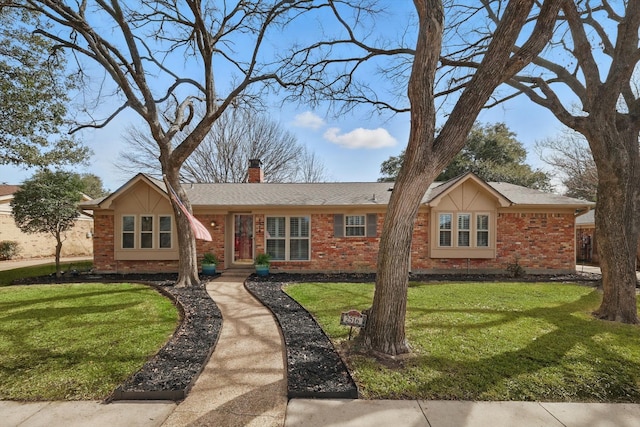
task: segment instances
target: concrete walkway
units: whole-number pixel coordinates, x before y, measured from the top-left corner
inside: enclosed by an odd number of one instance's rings
[[[242,285],[247,276],[233,277],[226,273],[221,277],[207,283],[207,291],[222,312],[223,326],[216,348],[208,364],[187,397],[169,417],[163,425],[168,427],[187,426],[233,426],[278,427],[283,425],[287,406],[284,346],[279,329],[270,311],[253,298]]]

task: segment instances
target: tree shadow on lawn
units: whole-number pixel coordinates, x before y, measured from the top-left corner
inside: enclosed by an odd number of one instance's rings
[[[640,362],[612,351],[611,346],[629,338],[613,333],[620,328],[635,328],[633,337],[637,339],[638,328],[634,326],[610,324],[611,330],[602,329],[601,320],[581,318],[571,313],[584,312],[589,305],[589,295],[585,295],[577,300],[557,306],[517,311],[506,311],[483,309],[426,309],[413,307],[409,310],[421,311],[425,315],[448,312],[499,316],[499,319],[470,324],[453,325],[447,322],[414,324],[411,328],[437,328],[447,330],[454,334],[474,329],[483,330],[529,318],[545,321],[553,330],[535,336],[517,350],[502,352],[480,359],[464,360],[428,355],[418,355],[409,365],[429,367],[436,371],[437,377],[417,386],[419,394],[435,399],[492,400],[530,400],[640,402]],[[510,340],[506,332],[502,340]],[[501,339],[494,336],[489,339]]]

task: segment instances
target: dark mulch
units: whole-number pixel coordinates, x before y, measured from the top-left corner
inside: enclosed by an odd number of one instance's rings
[[[174,301],[181,311],[183,320],[170,341],[137,372],[116,389],[109,399],[161,399],[180,400],[184,398],[209,359],[217,342],[222,325],[222,318],[220,312],[203,287],[175,288],[176,275],[166,274],[129,274],[93,275],[85,273],[71,272],[61,279],[53,277],[44,277],[21,280],[19,284],[90,281],[101,282],[142,282],[151,284]],[[285,341],[287,356],[288,396],[292,397],[357,398],[357,388],[344,363],[326,335],[307,311],[282,291],[283,284],[299,282],[371,282],[376,279],[374,274],[294,274],[280,273],[262,277],[251,275],[245,287],[267,307],[271,310],[280,325]],[[535,281],[582,282],[593,286],[598,284],[600,276],[580,273],[560,276],[528,276],[517,278],[475,275],[412,275],[411,280],[430,282],[458,280],[481,281],[511,280],[522,281]]]
[[[258,276],[252,276],[245,284],[246,288],[264,305],[272,311],[280,326],[285,341],[287,361],[288,398],[358,398],[357,388],[345,364],[336,351],[332,343],[310,314],[298,303],[282,291],[283,282],[273,281],[254,281]]]
[[[186,396],[209,359],[216,345],[222,326],[223,319],[220,310],[203,287],[177,288],[173,286],[156,286],[160,291],[176,302],[182,314],[182,322],[171,338],[159,352],[154,356],[137,372],[114,391],[108,400],[183,400]]]

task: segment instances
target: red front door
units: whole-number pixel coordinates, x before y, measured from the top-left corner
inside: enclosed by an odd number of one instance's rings
[[[241,263],[253,263],[253,215],[247,214],[236,214],[234,217],[234,262]]]

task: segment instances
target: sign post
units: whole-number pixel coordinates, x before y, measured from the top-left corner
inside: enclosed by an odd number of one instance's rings
[[[349,310],[351,311],[341,313],[340,324],[350,327],[349,334],[349,340],[351,340],[352,333],[353,327],[363,328],[366,324],[367,316],[364,314],[356,310]]]

